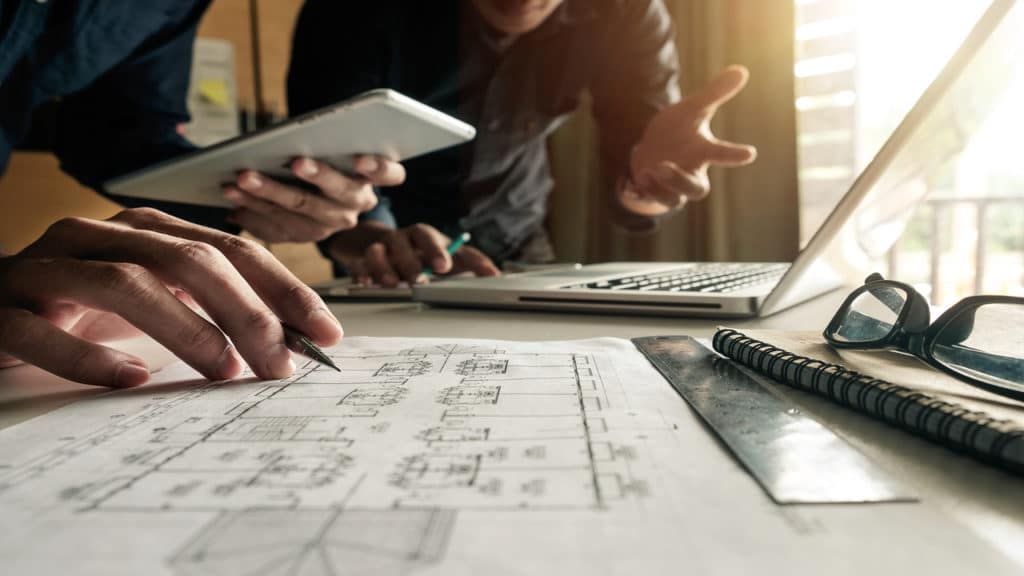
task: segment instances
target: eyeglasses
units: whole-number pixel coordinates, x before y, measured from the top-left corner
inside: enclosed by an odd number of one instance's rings
[[[837,348],[858,349],[895,349],[913,354],[935,367],[970,384],[997,394],[1024,401],[1024,298],[1004,296],[976,296],[963,299],[931,323],[929,306],[925,298],[908,284],[883,279],[878,273],[867,277],[865,285],[850,294],[831,321],[823,334],[828,343]]]

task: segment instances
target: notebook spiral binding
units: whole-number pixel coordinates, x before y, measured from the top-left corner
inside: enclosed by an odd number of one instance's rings
[[[995,419],[989,416],[911,389],[853,371],[841,366],[794,354],[731,329],[721,329],[714,335],[713,346],[719,353],[783,384],[822,396],[832,401],[902,428],[909,432],[1019,475],[1024,475],[1024,430],[1011,421]]]

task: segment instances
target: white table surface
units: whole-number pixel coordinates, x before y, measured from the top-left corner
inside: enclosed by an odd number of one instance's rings
[[[800,392],[780,387],[779,391],[915,489],[921,498],[921,505],[936,507],[1020,564],[1024,575],[1024,479],[982,464],[841,407]],[[331,307],[342,320],[347,336],[477,338],[519,340],[565,340],[612,336],[624,338],[660,335],[687,335],[709,339],[719,324],[743,328],[821,331],[845,295],[838,291],[769,318],[745,320],[702,320],[643,317],[462,310],[433,308],[411,303],[337,304]],[[29,366],[0,371],[0,428],[4,428],[104,390],[72,384]],[[126,342],[123,347],[149,360],[154,367],[168,364],[174,357],[149,339]]]

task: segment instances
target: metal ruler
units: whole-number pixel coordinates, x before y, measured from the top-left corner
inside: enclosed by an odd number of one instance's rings
[[[796,407],[771,392],[728,360],[720,357],[699,342],[689,337],[651,337],[634,339],[634,344],[727,445],[773,500],[780,504],[806,504],[916,501],[917,497],[864,455]]]

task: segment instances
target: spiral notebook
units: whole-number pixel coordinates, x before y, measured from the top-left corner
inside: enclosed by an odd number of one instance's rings
[[[1024,475],[1024,404],[971,387],[928,367],[912,357],[891,352],[837,351],[827,346],[819,335],[801,333],[773,332],[745,334],[732,329],[722,328],[713,339],[713,348],[721,354],[781,383],[817,395],[973,457],[1019,475]],[[883,380],[867,374],[885,374],[887,379]]]

